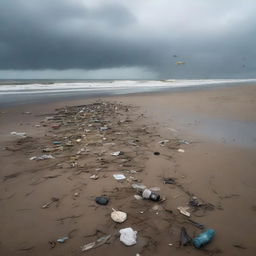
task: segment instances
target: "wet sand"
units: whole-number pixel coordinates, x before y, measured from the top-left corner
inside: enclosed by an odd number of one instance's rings
[[[126,255],[198,255],[256,255],[256,236],[255,155],[256,151],[254,146],[236,143],[224,135],[209,136],[204,130],[205,120],[227,120],[254,123],[256,119],[256,86],[240,86],[242,87],[212,89],[172,93],[158,93],[104,98],[64,102],[56,104],[25,105],[19,108],[7,108],[0,116],[1,127],[0,140],[1,151],[0,220],[1,227],[0,238],[0,253],[4,255],[105,255],[121,254]],[[217,231],[216,235],[211,243],[202,250],[198,250],[190,246],[183,247],[179,246],[180,228],[184,226],[192,238],[202,231],[190,223],[187,217],[180,214],[176,207],[187,205],[192,196],[196,196],[202,200],[204,207],[190,207],[191,219]],[[146,200],[135,200],[136,191],[130,187],[133,182],[140,182],[149,187],[160,187],[159,193],[164,200],[158,203]],[[125,247],[119,240],[118,230],[126,227],[131,227],[138,232],[137,246]],[[110,233],[111,238],[106,244],[86,252],[81,252],[81,246]],[[112,207],[128,213],[128,219],[122,224],[114,223],[110,217]],[[57,112],[53,109],[72,105],[91,104],[99,102],[99,111],[94,112],[96,105],[89,105]],[[104,194],[110,198],[109,204],[105,206],[96,205],[94,198]],[[69,240],[52,248],[48,242],[69,235]],[[50,153],[56,158],[36,161],[28,158]],[[11,131],[26,132],[29,137],[21,138],[9,135]],[[122,173],[128,178],[122,182],[117,181],[112,177],[116,173]],[[163,184],[163,178],[175,178],[175,184]],[[110,152],[123,151],[123,155],[111,157]],[[45,209],[41,208],[54,197],[58,198]],[[62,141],[63,149],[51,143],[56,140]],[[51,152],[43,153],[45,148],[55,149]],[[158,142],[165,139],[170,141],[162,145]],[[77,114],[85,107],[85,115]],[[97,181],[90,178],[94,174],[98,176]],[[181,142],[185,139],[191,143],[187,145]],[[105,125],[110,129],[99,131]],[[54,120],[45,117],[56,116]],[[183,148],[184,154],[177,151]],[[82,148],[86,150],[77,154]],[[161,155],[153,155],[157,151]]]

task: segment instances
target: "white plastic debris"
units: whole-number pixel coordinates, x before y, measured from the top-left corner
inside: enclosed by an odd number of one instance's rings
[[[183,149],[178,149],[178,152],[183,153],[186,151]]]
[[[147,189],[145,189],[142,194],[142,197],[145,199],[149,199],[152,192],[151,190]]]
[[[91,249],[96,248],[104,244],[110,239],[111,235],[107,235],[99,238],[94,242],[87,244],[83,245],[81,248],[82,251],[86,251]]]
[[[118,223],[123,223],[127,218],[127,213],[120,211],[116,211],[116,210],[112,208],[113,212],[112,211],[111,216],[112,220]]]
[[[94,174],[95,175],[90,176],[90,179],[97,180],[99,177],[98,176]]]
[[[142,191],[142,190],[146,189],[146,186],[140,183],[133,183],[132,185],[132,189],[133,187],[134,189]]]
[[[125,154],[121,151],[117,151],[110,154],[113,156],[117,156]]]
[[[161,146],[163,146],[170,141],[166,139],[167,140],[162,140],[157,143],[161,144]]]
[[[61,238],[57,239],[57,242],[62,243],[66,243],[64,242],[70,238],[66,236],[66,237]]]
[[[134,198],[137,200],[142,200],[143,198],[142,197],[138,195],[134,195]]]
[[[43,160],[48,159],[52,159],[56,158],[51,155],[43,154],[45,155],[38,156],[34,156],[28,159],[31,160]]]
[[[22,137],[26,137],[28,135],[24,132],[16,132],[14,131],[10,133],[11,135],[16,136]]]
[[[120,241],[126,245],[128,246],[132,246],[132,245],[136,244],[137,235],[137,231],[135,231],[131,228],[130,227],[128,228],[122,229],[119,231],[120,235]]]
[[[177,208],[181,214],[186,215],[184,216],[190,217],[191,214],[187,211],[189,208],[190,207],[185,207],[179,206],[181,207],[177,207]]]
[[[100,127],[100,131],[105,131],[109,129],[107,126],[102,126],[104,127]]]
[[[122,174],[113,174],[113,177],[117,180],[122,180],[127,178]]]

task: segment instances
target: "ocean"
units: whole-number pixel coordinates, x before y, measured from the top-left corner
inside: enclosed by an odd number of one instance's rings
[[[241,84],[256,83],[256,79],[209,79],[187,80],[183,79],[161,80],[60,80],[47,80],[0,80],[0,107],[5,106],[16,105],[41,102],[46,101],[54,101],[75,98],[83,98],[123,94],[127,94],[149,92],[159,92],[168,90],[179,90],[194,89],[203,87],[222,86],[228,86]]]

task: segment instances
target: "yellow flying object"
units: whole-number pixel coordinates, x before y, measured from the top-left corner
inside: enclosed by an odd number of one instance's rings
[[[186,63],[182,61],[178,61],[177,63],[176,61],[176,65],[182,65]]]

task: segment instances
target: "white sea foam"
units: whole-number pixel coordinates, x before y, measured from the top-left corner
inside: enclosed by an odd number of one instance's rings
[[[132,80],[117,80],[106,82],[90,82],[64,83],[42,84],[26,84],[0,85],[0,95],[16,94],[41,93],[49,93],[68,92],[91,91],[106,91],[111,90],[116,91],[140,89],[149,89],[174,88],[196,86],[201,85],[230,84],[235,83],[252,82],[256,82],[256,79],[217,79],[187,80],[183,80],[160,80],[159,81],[151,80],[138,81]]]

